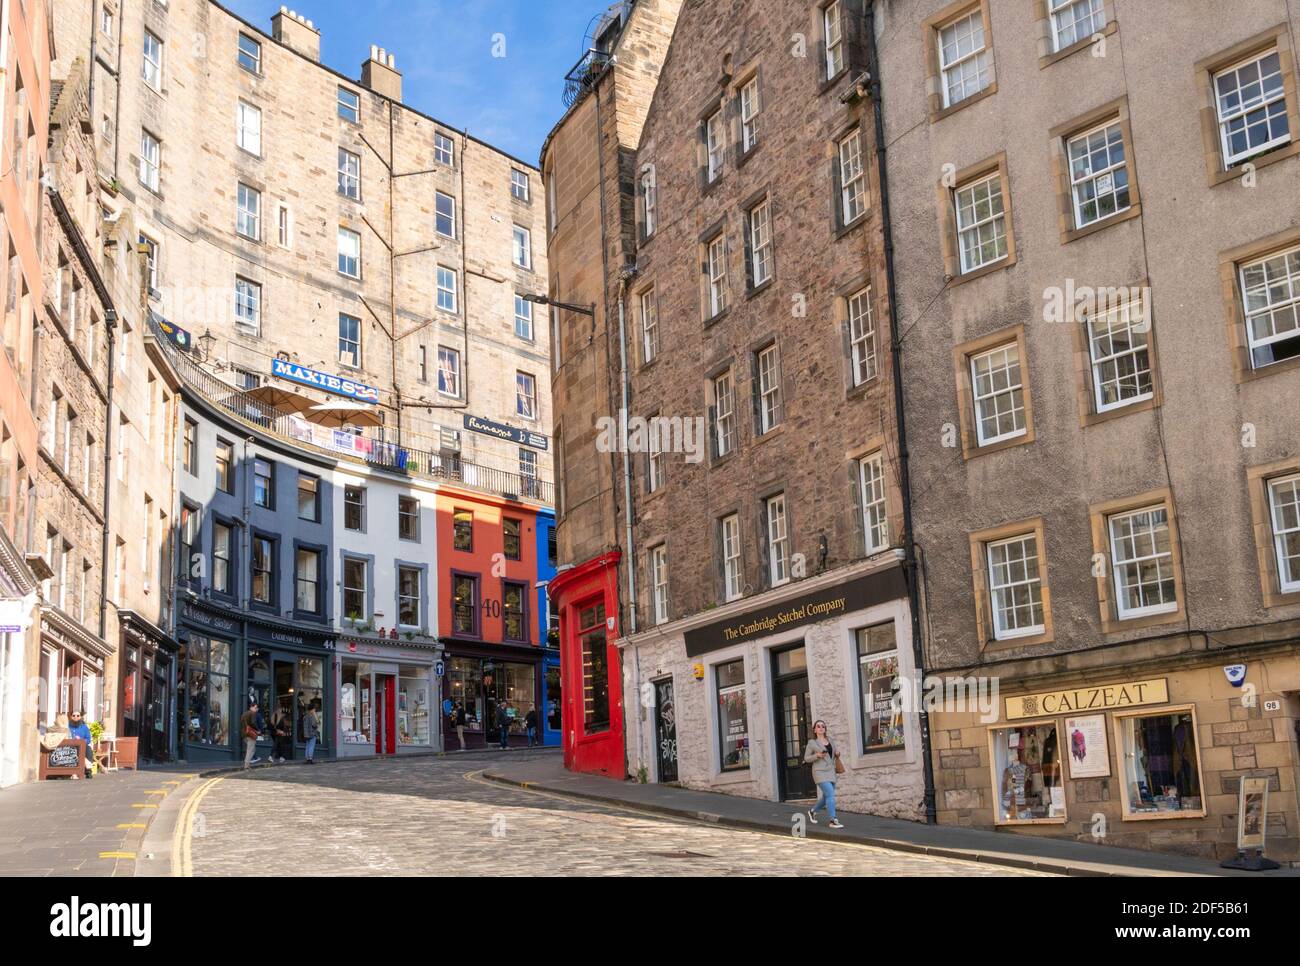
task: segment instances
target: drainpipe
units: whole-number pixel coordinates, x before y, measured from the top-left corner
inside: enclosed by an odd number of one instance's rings
[[[115,332],[117,325],[117,311],[112,308],[106,308],[105,315],[106,322],[108,371],[106,390],[106,410],[104,432],[103,477],[101,575],[101,602],[99,622],[99,638],[105,641],[107,628],[110,544],[112,537],[110,517],[112,486],[113,440],[115,373],[117,366],[115,357],[116,345]]]
[[[895,416],[898,440],[901,492],[903,505],[904,565],[907,581],[914,666],[916,675],[923,677],[925,660],[921,634],[919,576],[914,538],[910,486],[909,455],[904,417],[904,397],[901,367],[901,343],[896,304],[895,271],[886,159],[886,147],[881,98],[879,60],[874,26],[875,0],[868,0],[865,20],[868,48],[868,83],[875,130],[876,162],[881,208],[890,334]],[[924,781],[924,801],[927,824],[936,824],[937,820],[930,728],[927,712],[923,702],[917,711],[920,734]]]
[[[637,633],[635,565],[632,513],[632,476],[628,446],[628,417],[630,388],[629,384],[625,330],[625,305],[626,279],[621,278],[619,284],[618,304],[621,404],[622,411],[620,441],[622,453],[624,498],[625,504],[625,539],[628,550],[627,583],[628,587],[631,633]]]

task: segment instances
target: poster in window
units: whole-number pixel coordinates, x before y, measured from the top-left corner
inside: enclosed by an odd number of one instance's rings
[[[1267,807],[1268,778],[1243,778],[1240,784],[1239,799],[1238,847],[1241,852],[1250,849],[1264,850]]]
[[[1111,773],[1104,714],[1076,717],[1067,717],[1065,721],[1065,733],[1071,779],[1108,777]]]
[[[898,656],[894,654],[878,658],[862,659],[861,666],[863,689],[863,704],[866,717],[865,726],[865,748],[869,751],[903,747],[905,738],[901,705],[894,698],[898,677]]]

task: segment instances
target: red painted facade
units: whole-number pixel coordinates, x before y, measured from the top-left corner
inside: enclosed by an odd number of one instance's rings
[[[549,584],[548,591],[559,616],[562,681],[563,685],[562,740],[565,768],[574,771],[606,775],[620,780],[626,777],[621,653],[614,643],[620,635],[618,600],[618,564],[622,554],[611,551],[558,574]],[[604,610],[604,649],[608,698],[608,725],[589,729],[588,706],[593,675],[590,661],[584,653],[583,637],[592,635],[593,630],[583,627],[583,615],[590,617],[598,606]]]

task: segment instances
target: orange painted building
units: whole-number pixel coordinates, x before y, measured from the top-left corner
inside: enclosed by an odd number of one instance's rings
[[[4,2],[4,22],[0,24],[0,69],[4,70],[0,146],[0,234],[3,244],[3,270],[0,274],[0,305],[4,306],[3,333],[4,352],[0,353],[0,606],[4,612],[0,625],[13,630],[0,632],[0,786],[33,778],[36,770],[38,717],[51,711],[44,688],[34,707],[25,702],[25,682],[39,674],[41,657],[37,628],[31,626],[38,578],[47,575],[40,566],[35,574],[25,558],[37,550],[30,528],[38,454],[37,422],[33,411],[35,315],[44,298],[39,244],[41,176],[45,171],[49,121],[51,53],[45,3]]]
[[[437,576],[434,580],[438,636],[446,651],[442,696],[465,709],[464,739],[466,747],[499,743],[501,720],[508,720],[508,744],[527,745],[526,719],[531,710],[542,716],[539,706],[544,654],[538,631],[536,586],[538,570],[537,506],[472,491],[443,487],[437,493]],[[444,730],[447,749],[459,748],[455,724]]]

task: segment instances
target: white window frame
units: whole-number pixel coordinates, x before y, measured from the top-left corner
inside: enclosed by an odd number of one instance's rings
[[[1112,566],[1112,577],[1117,619],[1124,620],[1177,611],[1179,604],[1177,594],[1176,577],[1173,567],[1173,545],[1167,504],[1161,503],[1113,514],[1105,518]],[[1132,566],[1145,567],[1154,561],[1158,571],[1167,566],[1169,570],[1169,578],[1174,584],[1174,598],[1169,601],[1131,608],[1127,605],[1125,592],[1129,585],[1123,575],[1125,568]],[[1132,557],[1121,557],[1119,550],[1120,537],[1116,533],[1116,524],[1146,514],[1163,516],[1163,525],[1157,524],[1149,533],[1158,533],[1162,526],[1169,545],[1168,550],[1145,553],[1135,547],[1138,552]],[[1140,575],[1137,586],[1142,586]],[[1142,535],[1136,539],[1147,539]]]
[[[145,187],[155,192],[159,191],[161,160],[161,141],[146,130],[142,129],[141,140],[141,152],[139,162],[139,179]]]
[[[241,31],[237,41],[237,63],[246,70],[258,75],[261,75],[261,64],[262,46],[260,42]],[[245,50],[243,46],[244,40],[253,47],[251,52]],[[252,62],[252,66],[244,62],[245,56]]]
[[[869,286],[849,295],[846,301],[848,318],[853,387],[857,387],[875,378],[877,374],[877,353],[872,290]]]
[[[1211,88],[1215,101],[1216,120],[1219,133],[1221,162],[1225,171],[1250,158],[1290,142],[1295,135],[1290,129],[1285,96],[1285,72],[1282,67],[1279,47],[1275,45],[1269,49],[1257,52],[1215,72],[1211,79]],[[1275,92],[1265,95],[1261,84],[1260,95],[1245,106],[1239,104],[1226,110],[1219,86],[1220,80],[1248,66],[1255,66],[1257,77],[1262,70],[1262,62],[1270,57],[1277,57],[1279,62],[1276,76],[1280,86]],[[1276,115],[1269,110],[1279,104],[1288,130],[1284,137],[1272,137],[1266,143],[1234,153],[1230,147],[1230,124],[1256,112],[1265,111],[1265,122]],[[1233,91],[1239,95],[1241,87],[1239,82]]]
[[[647,418],[647,484],[646,488],[648,493],[653,493],[663,486],[665,478],[664,456],[658,426],[658,417],[653,415]]]
[[[436,268],[436,306],[441,310],[453,313],[458,313],[458,272],[454,269],[439,265]]]
[[[339,274],[349,278],[360,279],[362,275],[361,237],[359,233],[340,225],[338,229],[338,259],[337,269]],[[347,271],[345,267],[349,261],[355,259],[355,272]],[[350,254],[349,249],[355,249],[355,255]],[[356,244],[350,244],[354,238]]]
[[[558,226],[558,205],[556,195],[555,175],[553,170],[547,174],[547,182],[548,223],[550,231],[554,232]]]
[[[1102,30],[1106,25],[1105,0],[1048,0],[1054,50],[1058,52],[1091,37]],[[1078,29],[1085,22],[1090,26],[1086,32]],[[1064,35],[1069,30],[1071,39],[1065,40]],[[1080,10],[1086,11],[1080,16]],[[1065,16],[1070,18],[1067,24]]]
[[[286,204],[282,202],[277,205],[277,237],[279,246],[287,249],[292,247],[293,226],[292,221],[292,209]]]
[[[1145,319],[1140,299],[1132,299],[1087,319],[1086,328],[1092,377],[1094,406],[1097,413],[1108,412],[1154,398],[1154,377],[1150,348],[1150,323]],[[1149,390],[1123,396],[1125,385],[1138,386],[1144,373],[1150,384]],[[1118,389],[1118,398],[1112,402],[1105,401],[1104,388],[1111,385]],[[1116,334],[1127,348],[1116,349]],[[1107,369],[1114,370],[1114,377],[1108,376]],[[1109,343],[1109,351],[1103,350]]]
[[[516,415],[523,419],[536,420],[538,416],[537,384],[534,376],[521,370],[516,371]]]
[[[532,268],[531,231],[527,228],[514,224],[512,241],[513,247],[513,264],[517,267],[528,270]]]
[[[456,197],[437,190],[435,194],[435,232],[441,236],[454,239],[456,235]],[[444,232],[438,227],[439,219],[444,217],[450,218],[450,232]],[[444,201],[450,203],[450,213],[444,213],[439,210],[439,204]]]
[[[338,116],[344,120],[353,123],[359,123],[360,109],[360,94],[339,84],[337,88],[336,103]]]
[[[743,597],[743,577],[740,523],[738,514],[730,514],[720,520],[720,535],[722,547],[724,588],[724,601],[729,602]]]
[[[840,181],[840,209],[842,225],[849,225],[862,216],[866,210],[866,176],[862,160],[861,139],[861,128],[856,128],[838,142],[838,150]]]
[[[788,521],[785,504],[785,494],[781,493],[768,498],[765,502],[765,517],[768,551],[768,565],[770,585],[775,588],[790,581]]]
[[[1274,540],[1274,550],[1279,582],[1279,590],[1283,593],[1300,592],[1300,473],[1266,480],[1271,524]],[[1288,542],[1298,547],[1294,555],[1288,553]]]
[[[434,148],[435,160],[450,167],[454,167],[455,161],[455,140],[441,132],[435,132],[434,139]]]
[[[251,240],[260,241],[261,213],[261,191],[242,182],[237,182],[237,206],[236,229],[237,234]]]
[[[668,614],[666,545],[661,544],[651,549],[651,571],[653,622],[656,625],[667,623],[669,618]]]
[[[984,446],[1027,435],[1028,429],[1024,400],[1023,362],[1020,358],[1019,341],[1012,340],[971,356],[969,361],[973,402],[973,415],[978,445]],[[1011,431],[991,436],[985,436],[983,426],[984,404],[994,405],[992,416],[1001,416],[1003,412],[998,401],[1005,397],[1010,397],[1012,407],[1006,412],[1019,413],[1019,417],[1012,421],[1020,424]],[[1007,373],[1006,388],[998,388],[994,379],[990,378],[991,387],[982,391],[979,362],[986,359],[993,361],[999,354],[1003,357],[998,365],[989,367],[990,377],[995,372]],[[1017,373],[1017,381],[1012,384],[1010,374],[1013,363]],[[1017,406],[1016,391],[1020,393]]]
[[[780,360],[776,343],[772,344],[759,351],[757,360],[759,405],[759,427],[760,435],[766,434],[780,425],[783,419],[783,401],[781,389]]]
[[[1043,634],[1045,630],[1045,609],[1042,592],[1042,559],[1037,534],[1033,531],[986,543],[985,551],[993,635],[996,640],[1007,640]],[[1031,621],[1036,615],[1040,620],[1029,624],[1011,623],[1019,620],[1018,610],[1029,607]],[[1027,604],[1017,600],[1017,592],[1023,590],[1030,595]],[[1033,576],[1029,575],[1031,559],[1033,563]],[[1028,553],[1032,546],[1033,554]]]
[[[1264,337],[1257,337],[1254,323],[1257,319],[1266,318],[1271,330],[1278,319],[1300,318],[1300,245],[1240,264],[1238,273],[1246,338],[1252,369],[1259,369],[1284,361],[1286,357],[1261,363],[1256,360],[1257,352],[1277,344],[1300,339],[1300,323],[1293,329],[1272,332]],[[1290,297],[1273,302],[1271,292],[1289,289]],[[1249,276],[1253,274],[1258,277],[1252,286]]]
[[[771,200],[765,199],[750,210],[749,219],[752,287],[757,288],[771,280],[773,260],[772,251]]]
[[[761,98],[757,76],[749,80],[740,90],[741,141],[742,151],[747,153],[757,145],[758,130],[757,118],[761,110]]]
[[[977,4],[974,8],[955,17],[936,28],[936,40],[940,71],[940,84],[943,108],[948,108],[980,93],[988,88],[992,82],[992,73],[981,5]],[[972,42],[969,50],[962,52],[961,42],[968,39]],[[945,33],[952,31],[952,42],[945,44]],[[959,85],[958,96],[954,98],[954,82]],[[975,27],[978,27],[978,47],[973,43],[976,33]],[[964,36],[960,31],[965,25],[971,28]],[[977,87],[968,91],[972,77]],[[975,74],[967,73],[971,66]],[[953,50],[946,49],[954,43]]]
[[[516,292],[514,299],[514,311],[515,333],[516,337],[532,342],[534,335],[533,305]]]
[[[858,460],[858,475],[860,502],[864,532],[865,553],[869,556],[890,548],[886,482],[883,452],[877,451]]]
[[[840,0],[834,0],[822,10],[823,28],[826,46],[826,81],[834,78],[845,68],[843,26]]]
[[[339,316],[339,331],[338,336],[339,346],[339,364],[354,369],[360,369],[362,365],[362,323],[360,318],[340,311]],[[345,332],[345,320],[349,323],[355,323],[355,339],[351,336],[350,332]]]
[[[1132,204],[1132,190],[1128,169],[1128,160],[1121,122],[1117,119],[1112,119],[1069,138],[1066,145],[1067,163],[1071,185],[1071,199],[1075,229],[1082,229],[1116,216],[1130,209]],[[1104,135],[1107,165],[1096,170],[1088,169],[1080,173],[1076,165],[1076,145],[1082,145],[1084,149],[1083,157],[1091,161],[1092,152],[1087,141],[1099,132]],[[1115,210],[1102,215],[1100,199],[1108,195],[1114,199]],[[1116,183],[1122,170],[1124,177],[1123,191],[1128,195],[1128,201],[1121,206],[1119,202],[1119,190]],[[1097,216],[1085,220],[1084,207],[1090,200],[1097,204]],[[1093,199],[1083,198],[1082,193],[1090,186],[1094,186]],[[1112,161],[1111,154],[1117,146],[1121,157],[1118,162]]]
[[[714,444],[717,458],[721,458],[732,452],[735,447],[734,381],[732,371],[729,369],[713,379],[714,411]]]
[[[161,92],[163,81],[163,40],[147,29],[143,32],[142,47],[142,77],[147,85],[156,92]],[[151,40],[153,49],[154,56],[151,56]]]
[[[531,199],[529,175],[525,172],[512,167],[510,188],[512,197],[527,204]]]
[[[237,103],[237,118],[236,141],[238,147],[256,156],[261,156],[262,114],[260,109],[240,99]]]
[[[1006,259],[1009,254],[1006,225],[1006,211],[1000,171],[995,171],[988,175],[962,185],[954,190],[953,199],[961,272],[965,274]],[[982,255],[983,246],[993,243],[996,254],[986,259]],[[971,237],[976,244],[969,248],[964,242]],[[981,206],[987,206],[987,214],[978,213]]]
[[[338,147],[338,193],[345,197],[357,201],[361,200],[361,156],[342,147]]]
[[[716,317],[727,308],[726,273],[726,255],[725,232],[722,232],[708,242],[709,304],[709,318]]]
[[[658,337],[656,291],[653,287],[641,293],[640,298],[640,306],[642,333],[643,363],[650,363],[658,354]]]
[[[643,227],[643,238],[649,238],[655,232],[657,212],[657,198],[656,173],[653,165],[647,165],[642,172],[640,182],[640,188],[642,197]]]
[[[455,398],[460,398],[460,362],[459,351],[450,347],[438,346],[438,390],[439,394]]]
[[[726,135],[723,111],[719,108],[705,120],[706,146],[706,182],[712,185],[721,175],[725,161]]]
[[[235,324],[238,331],[260,338],[260,330],[262,295],[262,285],[237,274],[234,288],[235,306]],[[247,312],[240,310],[246,307],[251,313],[251,318]],[[241,286],[245,287],[245,294],[241,294]]]

